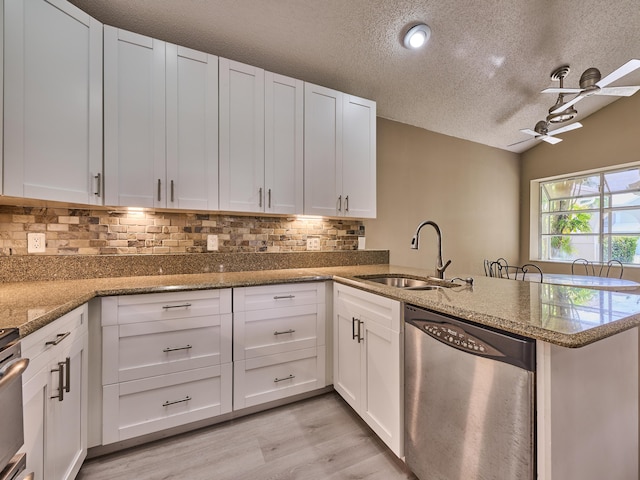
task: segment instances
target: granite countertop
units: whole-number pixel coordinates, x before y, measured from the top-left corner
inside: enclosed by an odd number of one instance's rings
[[[0,284],[0,328],[19,327],[21,335],[25,336],[97,296],[102,296],[222,288],[294,282],[331,280],[401,301],[465,319],[481,324],[566,347],[581,347],[620,332],[640,325],[640,295],[630,292],[616,292],[475,276],[473,287],[458,281],[454,287],[425,291],[404,290],[375,283],[356,277],[379,274],[401,274],[425,278],[431,273],[418,269],[388,265],[357,266],[309,268],[220,273],[146,276],[34,282],[21,282]]]

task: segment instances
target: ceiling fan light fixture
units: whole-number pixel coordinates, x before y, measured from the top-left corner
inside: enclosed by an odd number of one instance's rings
[[[573,106],[569,106],[568,108],[564,109],[560,108],[565,104],[563,94],[559,94],[558,98],[556,102],[553,106],[549,108],[549,114],[546,119],[547,122],[555,124],[559,123],[563,123],[572,120],[578,113]],[[551,113],[555,111],[558,113]]]
[[[431,30],[429,26],[423,23],[412,26],[404,36],[404,45],[407,49],[414,50],[418,49],[424,46],[428,42],[431,35]]]

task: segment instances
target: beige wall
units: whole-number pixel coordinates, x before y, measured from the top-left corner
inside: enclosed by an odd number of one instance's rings
[[[541,144],[522,154],[522,166],[521,181],[522,201],[520,223],[520,262],[524,263],[529,260],[530,239],[530,184],[531,180],[609,166],[614,166],[640,161],[640,94],[618,100],[581,121],[584,127],[561,136],[565,140],[557,145]],[[541,265],[544,271],[563,273],[570,273],[570,265],[539,262],[535,262]],[[625,278],[640,281],[640,268],[625,267]]]
[[[502,257],[514,262],[518,258],[519,191],[520,166],[519,155],[384,119],[377,118],[377,219],[365,220],[367,248],[390,250],[390,264],[434,269],[436,261],[436,235],[429,225],[422,230],[419,251],[410,249],[410,241],[418,224],[425,219],[435,221],[443,231],[443,260],[451,259],[452,263],[446,272],[448,277],[458,274],[483,274],[483,259]]]

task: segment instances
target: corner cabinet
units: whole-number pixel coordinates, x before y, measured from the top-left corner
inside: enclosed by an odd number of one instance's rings
[[[220,58],[220,209],[227,211],[258,212],[288,214],[303,213],[303,81],[263,71],[259,68]]]
[[[102,24],[68,2],[61,0],[4,0],[4,28],[3,153],[4,168],[3,195],[87,204],[102,204]]]
[[[121,206],[215,210],[218,205],[218,58],[214,56],[108,26],[104,26],[104,133],[105,201],[107,205]]]
[[[403,457],[403,400],[400,302],[336,283],[335,282],[333,296],[334,305],[333,346],[334,351],[333,366],[334,388],[398,457]]]
[[[231,289],[108,297],[102,298],[102,368],[103,402],[102,441],[104,445],[227,413],[232,410],[232,334]]]
[[[323,87],[306,83],[305,88],[305,134],[304,213],[309,215],[340,216],[363,218],[376,218],[376,102],[349,95]]]
[[[88,336],[87,305],[76,309],[26,337],[22,341],[23,357],[31,359],[23,378],[23,394],[25,443],[23,449],[27,454],[27,470],[35,472],[35,478],[42,480],[74,480],[87,454],[88,362],[87,350]]]

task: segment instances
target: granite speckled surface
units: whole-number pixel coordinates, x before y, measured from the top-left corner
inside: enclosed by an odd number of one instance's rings
[[[569,287],[476,276],[473,287],[458,282],[456,286],[427,291],[402,290],[361,279],[356,276],[379,274],[401,274],[426,278],[430,273],[422,270],[383,264],[358,266],[322,267],[218,273],[120,277],[41,282],[21,282],[0,284],[0,328],[15,326],[20,328],[21,335],[27,335],[96,296],[118,295],[186,290],[224,288],[290,282],[333,280],[384,296],[514,333],[567,347],[580,347],[640,325],[640,295]]]

